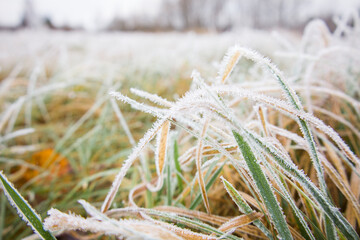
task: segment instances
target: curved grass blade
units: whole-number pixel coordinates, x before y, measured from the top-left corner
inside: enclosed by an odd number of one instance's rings
[[[252,212],[252,213],[245,215],[241,215],[233,218],[226,222],[222,225],[219,228],[220,231],[226,232],[235,228],[239,228],[240,227],[251,223],[256,220],[257,220],[263,216],[263,214],[258,212]]]
[[[201,135],[201,138],[199,138],[198,143],[196,155],[196,164],[198,180],[201,193],[203,200],[207,213],[211,213],[208,197],[206,191],[205,183],[201,169],[201,161],[202,157],[203,145],[202,138],[204,138],[207,129],[208,121],[209,120],[206,120],[203,127]]]
[[[149,182],[146,187],[152,192],[154,192],[159,191],[163,184],[163,170],[166,163],[167,155],[168,137],[170,129],[170,121],[166,120],[163,124],[160,131],[159,132],[157,138],[156,150],[155,155],[155,160],[156,172],[158,176],[158,180],[156,184],[156,186],[152,186]]]
[[[253,212],[253,211],[246,201],[243,198],[239,193],[232,185],[232,184],[225,179],[221,176],[221,180],[223,181],[224,186],[231,198],[236,204],[241,212],[247,214],[249,214]],[[254,225],[258,227],[266,236],[269,239],[274,239],[274,238],[271,233],[260,220],[255,220],[254,223]]]
[[[310,126],[308,122],[298,117],[299,124],[303,135],[309,147],[309,153],[315,168],[319,182],[320,188],[325,194],[329,194],[327,188],[324,175],[323,167],[322,167],[315,141]],[[298,96],[297,96],[295,91],[289,86],[282,76],[279,70],[274,66],[266,61],[265,63],[276,78],[287,97],[288,100],[295,109],[299,110],[303,110],[301,103]],[[337,239],[335,228],[333,223],[331,223],[329,217],[325,216],[326,231],[328,239]]]
[[[211,177],[209,181],[206,185],[206,191],[208,191],[220,174],[225,164],[224,162],[214,173]],[[200,193],[199,193],[194,200],[189,208],[189,209],[193,210],[194,209],[200,204],[202,197]]]
[[[210,234],[214,234],[218,236],[223,236],[225,233],[210,225],[202,222],[185,217],[178,216],[175,214],[159,211],[151,209],[139,209],[152,216],[156,216],[168,221],[185,225],[190,228],[196,229],[205,233]],[[229,239],[235,240],[239,240],[242,239],[238,237],[233,235],[230,235],[226,237]]]
[[[1,170],[0,172],[1,188],[2,188],[9,201],[13,207],[17,210],[18,214],[33,230],[36,233],[44,240],[57,240],[50,232],[45,230],[40,216],[31,207],[27,202],[14,187],[8,180]]]
[[[274,225],[282,239],[293,239],[289,229],[285,220],[285,218],[268,181],[260,166],[257,161],[255,156],[250,147],[243,137],[235,131],[233,131],[234,138],[235,138],[238,145],[247,164],[251,174],[260,193],[263,199],[267,209],[274,224]]]
[[[307,239],[316,240],[312,233],[310,229],[303,216],[303,214],[297,206],[294,200],[290,194],[287,186],[283,179],[276,174],[272,169],[273,167],[265,158],[261,156],[263,162],[267,168],[277,185],[280,190],[279,192],[282,197],[283,202],[285,206],[290,206],[295,219],[302,234],[301,235]],[[255,107],[258,117],[261,123],[262,129],[265,136],[269,136],[269,133],[267,129],[266,114],[260,105]]]

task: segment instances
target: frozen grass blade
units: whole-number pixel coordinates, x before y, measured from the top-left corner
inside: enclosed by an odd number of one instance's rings
[[[274,172],[273,167],[265,160],[267,159],[262,159],[263,162],[272,177],[272,179],[276,181],[277,187],[281,190],[279,191],[276,189],[280,195],[290,206],[293,212],[300,229],[302,229],[307,238],[308,239],[315,240],[315,239],[312,233],[303,216],[303,214],[299,209],[296,204],[282,180],[279,179],[278,175]]]
[[[268,67],[270,71],[275,77],[279,83],[288,99],[288,100],[293,107],[298,110],[303,110],[301,103],[299,99],[294,90],[290,88],[290,87],[284,79],[281,73],[276,66],[271,63],[270,60],[265,58],[259,54],[253,51],[243,48],[235,48],[234,51],[235,52],[243,53],[244,56],[252,60],[257,63],[263,64],[263,65]],[[300,118],[298,119],[303,134],[308,143],[310,150],[310,155],[313,161],[317,174],[322,191],[326,192],[327,187],[325,181],[323,171],[317,151],[315,142],[309,126],[307,122]]]
[[[232,132],[246,162],[252,176],[259,191],[276,229],[277,229],[278,233],[282,239],[293,239],[287,224],[285,218],[268,181],[250,147],[243,137],[235,131]]]
[[[202,197],[207,213],[210,214],[211,212],[209,204],[208,195],[207,197],[206,189],[203,176],[201,169],[201,164],[203,144],[202,140],[205,136],[207,128],[208,122],[206,119],[201,133],[201,137],[199,138],[198,143],[196,157],[196,165],[198,178],[199,184],[200,189]]]
[[[151,184],[147,184],[147,186],[151,192],[159,191],[162,186],[163,182],[163,171],[165,163],[167,156],[167,152],[168,138],[170,127],[170,121],[166,120],[163,124],[159,133],[157,137],[157,143],[155,157],[155,162],[156,170],[158,177],[158,181],[155,187],[154,188]]]
[[[249,214],[253,212],[253,211],[246,201],[243,198],[239,193],[232,185],[232,184],[225,179],[221,176],[221,181],[222,179],[225,188],[227,192],[230,196],[233,201],[235,202],[239,209],[241,213]],[[260,220],[255,220],[254,223],[269,239],[273,239],[273,237],[271,233],[266,227]]]
[[[130,91],[135,94],[142,98],[147,99],[161,106],[169,107],[173,106],[173,103],[155,94],[151,94],[147,92],[145,92],[141,90],[133,88],[131,88]]]
[[[280,190],[279,193],[282,197],[290,206],[294,214],[294,216],[303,236],[306,236],[306,240],[307,239],[315,240],[315,239],[312,233],[303,216],[303,214],[297,206],[290,193],[286,185],[283,180],[284,179],[280,177],[274,172],[273,167],[270,163],[269,165],[268,159],[266,159],[261,155],[260,157],[263,163],[267,168],[267,171],[269,171],[270,175],[275,182],[276,182],[277,186]],[[261,123],[262,129],[264,133],[265,137],[269,137],[269,133],[267,129],[266,112],[264,112],[261,106],[256,106],[255,110]],[[286,152],[286,150],[283,151]]]
[[[184,208],[168,206],[161,206],[154,208],[157,210],[176,214],[179,216],[189,217],[195,219],[213,224],[214,225],[220,225],[224,223],[229,220],[228,218],[220,216],[214,215],[210,215],[206,213],[201,211],[191,210]]]
[[[298,117],[299,124],[302,132],[306,140],[310,150],[309,153],[313,162],[316,171],[320,186],[320,189],[327,195],[327,186],[325,180],[323,169],[321,163],[315,141],[308,122]],[[302,111],[303,108],[299,99],[295,92],[287,83],[281,73],[277,68],[277,67],[272,64],[267,60],[263,60],[264,64],[268,66],[268,67],[275,77],[279,83],[292,106],[296,109]],[[327,215],[325,217],[325,221],[327,237],[330,239],[336,239],[336,232],[334,224],[330,220]],[[254,54],[254,59],[260,61],[261,57]],[[249,52],[249,56],[253,55]]]
[[[258,105],[259,106],[255,106],[256,112],[260,121],[261,121],[262,130],[263,130],[265,136],[269,136],[269,133],[267,128],[266,115],[266,108],[265,110],[262,106]]]
[[[146,145],[148,142],[152,140],[157,132],[161,129],[163,125],[167,120],[165,119],[161,119],[154,123],[153,128],[149,129],[142,139],[141,139],[138,144],[134,149],[133,147],[133,152],[129,155],[126,161],[124,162],[122,167],[119,173],[117,174],[109,192],[106,197],[103,203],[101,210],[102,212],[106,212],[110,207],[112,202],[114,199],[123,179],[125,176],[127,172],[133,163],[139,155],[141,151]]]
[[[222,164],[214,173],[211,177],[209,181],[206,185],[205,189],[208,191],[220,174],[225,164]],[[190,206],[189,209],[194,209],[200,204],[201,200],[201,194],[198,194],[195,199]]]
[[[173,223],[181,225],[183,231],[188,231],[186,235],[186,239],[216,239],[215,235],[216,236],[223,236],[225,233],[210,225],[204,222],[210,222],[216,225],[221,225],[219,224],[224,223],[229,219],[223,217],[212,215],[207,214],[203,212],[193,211],[188,210],[174,207],[163,206],[156,209],[140,208],[131,208],[113,209],[108,211],[108,215],[109,214],[114,217],[129,216],[134,216],[143,213],[147,214],[148,216],[160,218],[160,220],[155,220],[150,218],[146,220],[152,221],[156,223],[166,227],[164,224],[167,222]],[[233,235],[229,235],[226,239],[239,240],[242,238]],[[199,236],[194,232],[189,229],[195,229],[202,232],[201,234],[199,233],[203,238],[198,238]],[[177,234],[181,232],[180,229],[174,229]],[[193,238],[189,237],[193,234]],[[177,225],[171,225],[175,227]],[[209,234],[211,235],[204,235]]]
[[[106,235],[113,235],[121,238],[132,239],[182,239],[172,232],[147,220],[135,220],[131,219],[127,220],[119,220],[111,219],[97,211],[96,209],[90,209],[87,206],[87,211],[89,211],[97,216],[94,218],[85,218],[71,214],[66,214],[61,212],[56,209],[50,209],[48,212],[49,217],[45,219],[45,224],[47,228],[54,230],[79,230],[87,232],[99,233]]]
[[[214,234],[218,236],[221,236],[225,234],[225,233],[205,223],[187,218],[185,217],[178,216],[175,214],[168,213],[154,210],[150,209],[142,209],[148,214],[152,216],[157,216],[163,218],[164,220],[171,221],[175,223],[178,223],[183,224],[191,228],[193,228],[199,230],[208,234]],[[228,236],[228,238],[229,239],[235,240],[239,240],[240,238],[233,235]]]
[[[337,144],[339,148],[350,161],[357,166],[359,167],[360,161],[347,145],[344,142],[336,131],[322,122],[321,120],[306,112],[297,110],[283,101],[276,98],[270,97],[266,95],[254,93],[250,93],[243,89],[226,86],[217,86],[212,88],[219,93],[225,93],[233,95],[238,95],[244,98],[248,98],[261,103],[265,104],[270,107],[280,112],[282,112],[292,118],[297,119],[295,120],[301,119],[312,124],[316,128],[322,131],[327,135]]]
[[[252,213],[246,215],[242,215],[231,219],[219,227],[219,230],[225,232],[226,232],[235,228],[236,228],[249,224],[254,221],[256,221],[264,215],[261,213],[256,212],[252,212]]]
[[[1,188],[2,188],[9,201],[13,207],[17,210],[18,214],[33,230],[36,233],[44,240],[57,240],[50,232],[45,230],[40,216],[31,207],[28,203],[20,194],[8,180],[1,170],[0,172]]]
[[[115,101],[115,99],[111,98],[110,101],[112,107],[120,123],[120,124],[124,130],[130,142],[133,147],[137,144],[136,143],[131,133],[124,117]]]
[[[288,100],[293,107],[297,110],[302,111],[303,109],[302,105],[298,97],[293,89],[289,85],[285,80],[282,74],[274,64],[272,64],[270,60],[265,58],[256,52],[250,50],[245,48],[238,47],[234,47],[233,52],[238,52],[245,57],[255,62],[267,67],[274,76],[283,90]],[[326,191],[326,185],[323,172],[315,142],[309,126],[308,122],[300,117],[298,117],[299,124],[305,139],[307,140],[310,150],[310,156],[314,163],[315,168],[317,172],[318,177],[322,191]],[[341,147],[343,147],[345,152],[349,154],[350,159],[353,159],[358,164],[357,158],[351,152],[346,145]],[[342,141],[338,142],[342,145]]]
[[[163,170],[166,158],[166,154],[168,138],[168,134],[170,129],[170,123],[169,121],[165,121],[161,129],[159,142],[158,147],[158,154],[156,162],[157,170],[159,176],[161,175]]]
[[[238,52],[235,46],[234,48],[229,49],[228,53],[225,56],[222,62],[222,65],[220,69],[218,78],[221,80],[221,83],[225,83],[226,79],[227,80],[241,56],[240,52]]]

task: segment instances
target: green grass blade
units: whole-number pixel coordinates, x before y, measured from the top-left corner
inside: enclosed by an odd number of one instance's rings
[[[233,134],[236,140],[248,167],[257,187],[264,201],[264,203],[277,230],[279,234],[282,239],[293,239],[289,229],[285,220],[285,218],[268,181],[259,164],[256,159],[256,158],[247,142],[243,138],[241,135],[234,131],[233,130]]]
[[[57,240],[50,232],[45,230],[40,216],[31,207],[27,202],[13,186],[1,171],[0,174],[1,186],[4,192],[12,206],[16,209],[19,215],[41,238],[47,240]]]
[[[293,215],[296,222],[302,235],[305,239],[309,239],[314,238],[317,240],[321,240],[319,239],[325,240],[326,238],[322,233],[320,230],[314,213],[312,207],[309,202],[309,199],[301,189],[297,187],[295,183],[291,181],[292,182],[289,182],[299,193],[303,198],[303,201],[306,206],[310,208],[308,211],[313,211],[308,214],[312,217],[311,218],[307,217],[307,215],[300,211],[300,209],[292,207]],[[287,178],[281,171],[276,168],[274,168],[281,179]],[[313,231],[311,231],[305,223],[305,219],[309,224],[309,225],[313,227]],[[289,204],[291,207],[290,202],[285,202],[285,204]],[[300,213],[303,216],[299,216]],[[282,193],[278,193],[281,194],[282,196]]]
[[[182,224],[188,227],[199,230],[208,234],[214,234],[218,236],[222,236],[226,233],[220,231],[216,228],[212,226],[197,220],[194,220],[186,217],[178,216],[175,214],[163,212],[151,209],[141,209],[144,211],[148,214],[152,216],[157,216],[165,220],[175,223]],[[225,237],[227,238],[226,239],[238,240],[243,239],[233,235],[229,235]]]
[[[177,141],[175,139],[174,146],[174,157],[175,167],[177,172],[176,177],[177,175],[177,183],[179,190],[179,192],[182,192],[183,190],[183,183],[180,173],[181,175],[181,169],[180,164],[178,158],[179,160],[179,154]]]
[[[325,226],[326,236],[328,240],[334,240],[338,239],[337,237],[337,233],[335,231],[335,227],[333,223],[328,216],[325,216]]]
[[[278,176],[274,171],[273,167],[269,164],[265,158],[261,156],[263,162],[273,179],[276,183],[279,189],[279,191],[275,189],[279,194],[282,198],[282,200],[285,200],[283,206],[289,206],[294,214],[294,216],[299,222],[300,223],[299,228],[304,230],[305,235],[304,236],[308,239],[315,240],[315,238],[312,233],[303,216],[303,214],[297,206],[284,182]]]
[[[316,238],[317,239],[326,239],[322,232],[321,232],[318,220],[317,219],[316,214],[313,207],[308,199],[304,197],[303,200],[304,205],[307,210],[309,216],[308,218],[305,214],[305,217],[307,217],[308,221],[311,225],[313,230],[314,235]]]
[[[310,129],[308,122],[298,117],[300,127],[303,135],[310,149],[309,153],[314,165],[320,185],[321,190],[325,192],[328,190],[326,185],[323,171],[318,154],[315,141]],[[293,107],[298,110],[304,110],[299,99],[295,92],[287,83],[283,78],[283,77],[277,68],[271,64],[266,64],[278,82],[286,96],[288,100]]]
[[[319,157],[318,152],[316,148],[316,144],[309,125],[308,122],[298,117],[299,122],[301,130],[308,145],[310,150],[309,153],[315,168],[319,182],[321,190],[327,195],[327,186],[326,184],[322,166]],[[288,85],[282,78],[278,72],[270,66],[269,67],[275,76],[281,86],[287,97],[292,106],[298,110],[304,110],[299,99],[295,92]],[[333,223],[331,223],[329,218],[326,215],[325,220],[326,232],[328,239],[337,239],[336,235],[336,231]]]
[[[5,205],[6,207],[6,202],[5,202],[6,200],[4,195],[1,195],[0,198],[0,240],[4,239],[3,238],[3,233],[5,221],[5,216],[6,210]]]
[[[222,177],[221,178],[222,180],[225,188],[233,201],[235,202],[241,212],[245,214],[249,214],[253,212],[253,211],[246,201],[243,198],[239,193],[232,185],[232,184]],[[255,226],[256,226],[265,234],[267,238],[271,239],[275,239],[274,238],[271,233],[266,227],[260,220],[256,220],[253,222]]]
[[[166,180],[166,184],[167,200],[167,205],[170,206],[171,206],[172,202],[172,196],[171,179],[171,162],[169,161],[167,161],[166,166],[167,168],[166,169],[167,175]]]

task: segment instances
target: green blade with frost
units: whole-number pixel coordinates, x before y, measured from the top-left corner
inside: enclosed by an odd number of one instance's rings
[[[233,131],[233,134],[245,160],[248,167],[251,175],[254,180],[257,187],[264,201],[264,203],[268,211],[276,229],[277,229],[278,233],[282,239],[293,239],[282,212],[274,194],[269,183],[258,162],[255,156],[250,147],[243,137],[235,131]]]
[[[40,216],[31,207],[27,202],[13,186],[8,180],[1,170],[0,173],[1,187],[4,191],[4,192],[12,206],[16,209],[19,215],[42,239],[47,240],[57,240],[50,232],[45,230]]]
[[[167,201],[167,205],[170,206],[171,206],[172,202],[172,197],[173,197],[172,193],[171,184],[171,168],[170,161],[167,161],[166,166],[167,177],[166,178],[166,185]]]
[[[253,211],[246,201],[243,198],[240,194],[232,185],[232,184],[222,177],[221,178],[222,180],[225,188],[233,201],[235,202],[241,212],[245,214],[249,214],[253,212]],[[271,233],[262,222],[258,219],[253,222],[255,226],[256,226],[265,234],[268,239],[274,239]]]
[[[148,214],[152,216],[156,216],[168,221],[172,222],[176,224],[182,224],[190,228],[195,229],[196,229],[207,234],[214,234],[219,237],[224,236],[226,232],[223,232],[212,226],[201,221],[192,219],[187,217],[177,216],[176,214],[159,211],[152,209],[141,209],[141,211],[143,211]],[[238,240],[243,239],[231,234],[226,236],[225,239]],[[224,239],[225,238],[220,238],[220,239]],[[215,236],[214,239],[216,239]]]
[[[306,140],[310,150],[309,153],[315,168],[319,182],[321,190],[325,193],[329,195],[322,167],[316,148],[316,144],[309,125],[308,122],[298,117],[299,122],[301,130],[305,139]],[[299,99],[295,92],[291,89],[278,73],[271,67],[269,66],[271,70],[277,79],[283,90],[287,96],[289,101],[295,109],[300,110],[304,110]],[[325,221],[327,237],[328,239],[333,240],[337,239],[336,231],[334,225],[328,217],[329,216],[325,215]]]

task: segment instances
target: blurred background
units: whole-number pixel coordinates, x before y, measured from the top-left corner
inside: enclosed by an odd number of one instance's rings
[[[358,11],[360,7],[360,0],[235,0],[136,0],[132,1],[118,0],[105,0],[101,1],[93,0],[65,0],[61,1],[55,0],[0,0],[0,29],[13,30],[21,28],[40,28],[70,30],[103,31],[186,31],[191,30],[200,31],[232,31],[245,28],[267,29],[272,28],[303,29],[307,22],[315,18],[322,18],[332,30],[334,27],[332,16],[349,11]]]

